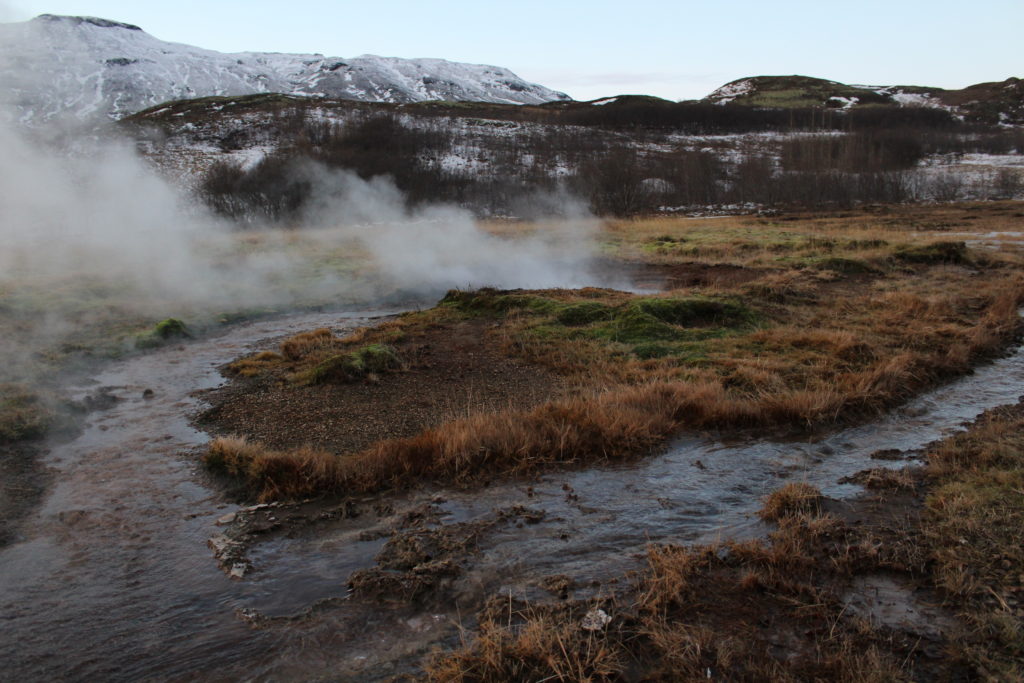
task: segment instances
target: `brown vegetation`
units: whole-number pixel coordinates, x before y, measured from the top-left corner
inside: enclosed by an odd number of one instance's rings
[[[768,498],[770,507],[780,506],[787,514],[772,514],[779,526],[767,539],[692,547],[650,546],[643,571],[624,589],[591,600],[533,604],[496,598],[480,612],[480,626],[454,651],[436,654],[426,667],[429,681],[562,680],[813,680],[876,681],[909,680],[1021,680],[1024,657],[1024,574],[1019,531],[1024,520],[1024,404],[989,411],[966,432],[945,440],[931,449],[925,474],[931,487],[928,497],[891,489],[836,506],[805,485],[788,485]],[[890,608],[906,600],[905,614],[893,620],[862,611],[874,599]],[[878,576],[906,587],[902,596],[875,596],[871,584]],[[595,630],[588,616],[600,609],[606,616]],[[791,504],[813,499],[816,505],[796,512]],[[922,609],[914,596],[926,596],[931,606]],[[824,511],[817,503],[840,510],[841,517]]]
[[[814,486],[801,482],[797,483],[790,483],[774,491],[766,497],[762,509],[758,512],[761,518],[770,521],[778,521],[799,514],[819,511],[823,496]]]
[[[931,482],[924,520],[925,544],[934,562],[934,580],[964,615],[964,633],[957,646],[983,677],[992,680],[1024,680],[1024,545],[1021,541],[1021,531],[1024,527],[1024,403],[987,412],[970,430],[946,440],[929,453],[927,469]]]

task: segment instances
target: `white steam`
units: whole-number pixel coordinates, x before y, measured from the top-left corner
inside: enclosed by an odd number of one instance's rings
[[[380,177],[365,181],[352,173],[333,171],[310,164],[304,171],[313,183],[315,200],[306,212],[306,225],[334,228],[360,242],[367,250],[385,278],[400,289],[434,291],[456,287],[471,288],[486,286],[531,288],[572,287],[590,284],[589,264],[594,223],[580,203],[564,196],[558,197],[560,219],[543,230],[511,238],[499,237],[482,230],[469,212],[451,206],[437,205],[408,210],[400,192],[389,179]],[[535,201],[552,204],[552,197],[541,197]]]
[[[139,306],[208,306],[217,310],[286,305],[312,297],[371,298],[398,289],[431,297],[451,287],[547,287],[587,285],[591,221],[565,198],[557,198],[565,218],[527,236],[497,237],[482,229],[467,211],[441,205],[411,211],[388,178],[364,179],[310,164],[295,171],[307,175],[315,190],[301,231],[263,231],[255,235],[243,235],[216,219],[158,175],[127,145],[100,141],[87,153],[64,154],[27,140],[20,128],[0,127],[0,206],[4,207],[0,223],[0,281],[84,277],[114,285]],[[327,254],[338,254],[351,260],[347,269],[311,268],[310,263]]]

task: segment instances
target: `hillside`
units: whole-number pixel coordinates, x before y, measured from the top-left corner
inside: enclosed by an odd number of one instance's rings
[[[1024,81],[1018,78],[1010,78],[1001,82],[981,83],[957,90],[918,86],[879,86],[849,85],[834,81],[804,76],[788,76],[761,76],[744,78],[733,81],[712,92],[705,100],[713,103],[778,108],[823,107],[837,109],[885,105],[912,107],[924,107],[947,110],[970,121],[989,124],[1024,124]]]
[[[567,95],[525,81],[503,67],[457,63],[438,59],[402,59],[365,55],[349,59],[315,54],[285,54],[253,52],[229,54],[159,40],[136,26],[97,18],[42,15],[26,23],[0,24],[0,79],[5,85],[3,96],[24,123],[36,123],[68,116],[79,120],[116,119],[166,101],[209,96],[242,95],[273,92],[312,97],[387,102],[411,102],[433,100],[461,100],[524,104],[569,99]]]
[[[539,105],[510,105],[491,103],[373,103],[265,94],[242,97],[216,97],[167,103],[123,119],[117,125],[153,163],[195,190],[217,211],[244,222],[300,220],[316,180],[310,176],[309,159],[329,169],[345,169],[365,178],[389,176],[410,203],[454,203],[485,216],[527,216],[554,196],[574,195],[596,213],[624,215],[662,211],[680,212],[739,211],[778,206],[848,206],[866,203],[1017,197],[1024,191],[1024,129],[967,123],[940,109],[890,105],[846,109],[768,109],[703,102],[672,103],[654,98],[625,96],[590,102],[556,102]]]

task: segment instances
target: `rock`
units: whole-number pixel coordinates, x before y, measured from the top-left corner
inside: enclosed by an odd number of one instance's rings
[[[235,579],[239,579],[243,578],[248,569],[246,565],[242,564],[233,564],[229,573],[230,578]]]
[[[237,512],[231,512],[224,515],[217,520],[216,523],[218,526],[227,525],[233,523],[237,517]]]
[[[209,538],[208,542],[208,546],[213,550],[216,555],[220,555],[225,549],[231,545],[232,541],[225,535],[220,535]]]
[[[582,629],[588,631],[597,631],[602,629],[610,623],[612,619],[607,613],[600,609],[593,609],[586,614],[581,624]]]
[[[143,391],[142,398],[147,400],[155,397],[155,393],[152,389],[148,388]]]

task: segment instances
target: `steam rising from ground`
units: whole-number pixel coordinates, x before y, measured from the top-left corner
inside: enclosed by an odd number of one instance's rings
[[[306,231],[267,230],[243,235],[215,218],[154,173],[124,144],[105,142],[86,152],[67,156],[28,141],[21,132],[10,126],[0,129],[0,204],[4,209],[0,230],[0,268],[6,280],[84,276],[123,288],[145,306],[154,301],[241,307],[288,304],[294,296],[338,294],[368,297],[396,288],[431,295],[450,287],[498,286],[503,287],[575,286],[586,281],[590,220],[579,210],[541,233],[510,239],[485,233],[468,212],[442,205],[409,211],[396,187],[385,177],[365,181],[350,173],[329,171],[311,164],[295,170],[313,183],[315,199],[305,217]],[[312,275],[310,264],[330,254],[332,264],[349,259],[346,269],[318,268]],[[366,273],[365,259],[370,258],[370,279],[351,276],[353,269]]]

